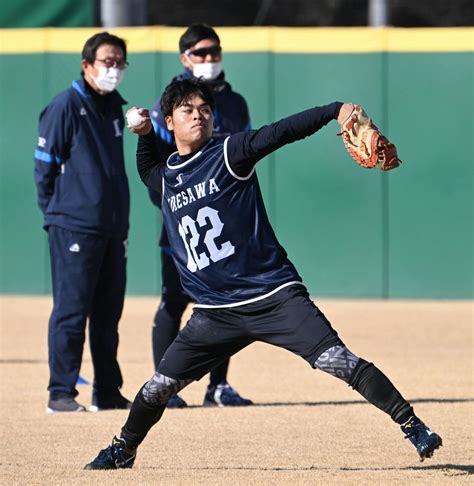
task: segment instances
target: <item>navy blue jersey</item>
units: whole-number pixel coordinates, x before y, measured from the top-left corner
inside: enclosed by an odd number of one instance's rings
[[[157,158],[153,132],[140,138],[137,149],[137,165],[140,176],[147,186],[162,194],[162,207],[163,219],[170,241],[173,256],[184,288],[199,307],[220,307],[240,305],[267,297],[282,288],[302,280],[278,241],[268,220],[255,171],[255,164],[265,156],[282,146],[310,135],[337,117],[342,103],[336,103],[304,111],[259,129],[236,133],[224,139],[212,140],[190,157],[181,157],[176,153],[171,155],[165,165]]]
[[[39,123],[39,136],[35,153],[35,178],[38,195],[38,203],[44,215],[44,227],[53,225],[74,231],[98,234],[107,234],[122,237],[126,236],[128,229],[129,207],[129,188],[125,169],[123,149],[123,136],[124,120],[122,106],[126,101],[115,91],[99,99],[100,107],[96,102],[86,86],[86,81],[82,78],[72,83],[72,87],[57,95],[41,113]]]
[[[226,306],[261,297],[286,284],[301,282],[301,278],[287,257],[286,252],[278,242],[268,220],[255,170],[245,177],[238,177],[225,162],[226,141],[220,139],[212,141],[190,159],[181,164],[178,155],[171,156],[164,172],[164,187],[162,205],[163,218],[176,264],[183,286],[197,305]]]

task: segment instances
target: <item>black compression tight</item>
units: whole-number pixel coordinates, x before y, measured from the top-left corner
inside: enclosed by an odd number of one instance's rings
[[[404,423],[410,416],[414,415],[413,409],[391,382],[377,367],[361,358],[359,358],[353,354],[343,345],[337,345],[323,352],[314,365],[317,368],[339,378],[347,383],[354,389],[362,395],[366,400],[391,416],[392,419],[399,424]]]
[[[134,400],[126,422],[121,431],[121,437],[124,438],[129,449],[136,449],[144,439],[151,427],[159,421],[166,407],[166,403],[152,406],[148,405],[143,397],[142,388],[137,394]]]
[[[171,396],[177,393],[194,380],[177,380],[166,376],[156,372],[148,382],[146,382],[137,394],[133,403],[127,420],[122,430],[121,435],[126,441],[128,448],[135,449],[142,442],[153,425],[159,421]]]
[[[391,416],[396,423],[401,424],[407,421],[414,413],[413,409],[391,382],[375,365],[360,358],[348,384],[371,403]]]

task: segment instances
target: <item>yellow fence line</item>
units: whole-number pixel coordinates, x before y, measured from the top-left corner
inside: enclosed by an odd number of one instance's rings
[[[371,28],[367,27],[315,28],[248,27],[217,27],[225,52],[264,52],[304,54],[317,53],[366,53],[389,52],[474,52],[474,28]],[[78,53],[87,38],[103,29],[97,28],[33,28],[31,29],[0,29],[0,54],[57,53]],[[110,32],[125,38],[130,52],[177,52],[179,36],[184,32],[185,27],[152,26],[154,27],[132,27],[108,29]]]

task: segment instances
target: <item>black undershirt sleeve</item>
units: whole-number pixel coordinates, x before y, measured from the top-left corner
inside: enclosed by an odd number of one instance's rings
[[[244,177],[249,174],[257,162],[282,146],[304,138],[315,133],[331,121],[337,118],[343,102],[334,102],[327,105],[306,110],[255,130],[240,132],[230,136],[227,141],[227,156],[230,167],[237,175]]]
[[[155,145],[156,147],[158,160],[166,162],[170,155],[177,150],[175,144],[170,144],[165,141],[158,136],[155,136]],[[149,196],[153,204],[161,209],[161,204],[162,200],[161,196],[161,192],[159,193],[148,187]]]
[[[139,136],[136,153],[137,170],[141,179],[145,185],[157,193],[157,196],[162,197],[162,178],[165,162],[160,158],[157,150],[154,131],[152,130],[147,135]]]

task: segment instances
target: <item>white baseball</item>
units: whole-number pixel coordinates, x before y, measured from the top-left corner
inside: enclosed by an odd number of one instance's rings
[[[127,113],[127,121],[129,126],[135,128],[140,128],[144,126],[146,122],[146,117],[142,116],[138,111],[137,109],[134,109]]]

